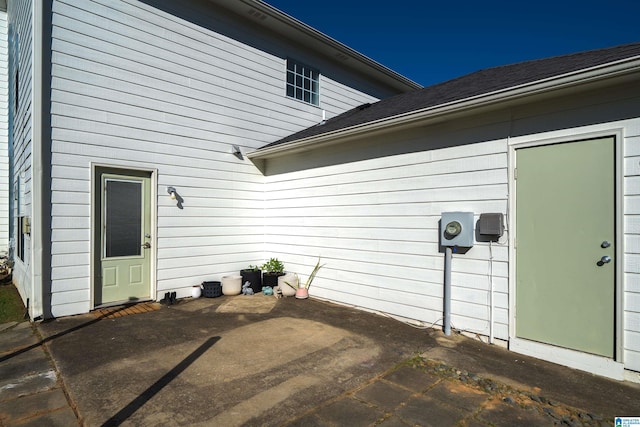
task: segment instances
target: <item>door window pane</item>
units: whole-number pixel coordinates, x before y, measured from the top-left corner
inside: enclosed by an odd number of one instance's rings
[[[142,206],[142,184],[138,182],[110,180],[105,180],[105,257],[135,256],[141,254],[142,226],[141,216]]]

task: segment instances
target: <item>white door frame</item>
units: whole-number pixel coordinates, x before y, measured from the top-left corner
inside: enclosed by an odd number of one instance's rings
[[[101,195],[96,194],[96,184],[100,179],[97,173],[97,169],[108,169],[114,171],[121,170],[125,172],[130,171],[148,173],[150,177],[150,207],[151,225],[150,272],[150,297],[152,301],[156,299],[157,286],[156,282],[157,262],[157,169],[153,169],[133,167],[129,165],[96,163],[91,163],[91,197],[90,261],[90,311],[96,308],[95,298],[96,274],[100,270],[100,266],[96,262],[97,256],[100,250],[100,242],[96,240],[96,227],[100,225],[101,218],[96,216],[96,198]]]
[[[518,338],[515,331],[516,315],[516,257],[515,250],[509,250],[509,346],[510,350],[574,368],[621,380],[624,378],[623,350],[623,268],[624,254],[623,221],[624,217],[623,206],[623,147],[624,129],[620,124],[609,123],[600,125],[589,126],[510,138],[508,139],[509,185],[509,241],[510,248],[515,248],[516,212],[516,187],[515,183],[516,149],[559,143],[565,143],[611,136],[615,138],[615,216],[616,243],[615,260],[615,355],[613,359]]]

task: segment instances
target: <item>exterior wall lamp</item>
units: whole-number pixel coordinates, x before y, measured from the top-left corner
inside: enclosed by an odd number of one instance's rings
[[[168,193],[171,200],[175,200],[177,202],[176,205],[179,209],[183,209],[183,205],[184,199],[178,194],[176,189],[172,186],[168,186],[170,187],[167,187],[167,193]]]
[[[176,200],[177,198],[177,193],[175,188],[171,186],[170,186],[168,187],[167,188],[167,192],[172,200]]]

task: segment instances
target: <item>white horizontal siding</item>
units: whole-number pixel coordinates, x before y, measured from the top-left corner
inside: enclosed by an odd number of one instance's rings
[[[60,317],[72,315],[80,313],[85,313],[91,310],[92,308],[89,303],[90,297],[89,289],[85,287],[84,289],[65,290],[67,280],[63,280],[59,285],[61,288],[51,295],[51,303],[54,313],[52,314],[56,317]],[[87,281],[83,277],[82,281]],[[80,279],[76,282],[79,283]]]
[[[636,120],[634,125],[627,125],[623,149],[624,155],[624,180],[623,184],[624,198],[623,202],[624,216],[624,260],[623,264],[624,302],[623,328],[624,358],[625,366],[629,369],[640,371],[640,120]]]
[[[9,147],[10,153],[13,158],[13,174],[10,178],[8,186],[12,192],[17,190],[17,194],[13,194],[13,205],[9,216],[12,220],[12,231],[9,244],[14,251],[14,257],[13,280],[25,304],[29,302],[33,308],[35,300],[39,300],[40,296],[32,294],[31,257],[31,244],[29,235],[25,235],[24,242],[24,260],[19,259],[17,251],[17,241],[21,231],[17,228],[19,216],[32,216],[31,207],[31,181],[32,171],[31,167],[32,113],[31,109],[32,103],[31,95],[32,89],[32,1],[23,2],[9,2],[7,13],[9,30],[9,65],[8,76],[9,100],[9,117],[11,128],[9,135]]]
[[[86,256],[91,238],[91,163],[157,170],[157,291],[160,296],[170,289],[186,296],[192,285],[260,262],[264,257],[264,232],[263,177],[251,162],[238,160],[231,153],[232,144],[249,151],[321,121],[323,108],[329,117],[376,98],[349,87],[350,83],[322,75],[321,108],[285,97],[285,58],[301,57],[309,54],[232,17],[206,2],[181,2],[170,7],[180,8],[180,17],[135,0],[53,1],[51,109],[52,139],[52,266],[54,315],[90,307],[90,259]],[[184,201],[182,210],[166,194],[166,186],[174,186]],[[311,56],[311,64],[322,72],[336,65]]]
[[[267,256],[278,256],[285,264],[287,270],[299,272],[304,280],[320,255],[325,264],[312,287],[312,295],[425,322],[441,324],[444,256],[439,247],[438,222],[442,211],[506,212],[508,194],[506,141],[495,141],[412,153],[269,176],[265,196],[267,202],[266,225]],[[477,243],[467,254],[455,254],[452,265],[452,322],[455,328],[488,334],[491,280],[495,291],[495,333],[498,338],[508,339],[508,251],[506,245]],[[386,142],[403,144],[396,140]]]
[[[326,119],[329,119],[342,112],[345,105],[352,105],[354,99],[360,99],[360,105],[377,101],[373,96],[362,96],[362,94],[344,84],[342,84],[323,75],[320,75],[320,96],[321,102],[320,107],[326,111]]]
[[[428,150],[426,138],[435,138],[425,131],[425,151],[368,160],[340,162],[334,155],[331,166],[312,168],[299,167],[297,171],[270,175],[267,179],[266,241],[271,255],[281,257],[289,271],[298,271],[305,278],[320,254],[327,265],[320,273],[311,291],[316,296],[429,323],[439,323],[442,311],[443,256],[438,245],[438,221],[442,211],[506,212],[508,198],[506,144],[504,140]],[[508,340],[509,311],[508,249],[506,243],[477,243],[467,254],[454,254],[452,266],[452,303],[454,328],[488,334],[490,285],[494,287],[494,336]],[[640,120],[629,120],[608,126],[622,126],[625,130],[623,169],[623,239],[624,255],[622,334],[624,349],[623,360],[627,369],[640,370],[640,203]],[[402,146],[402,134],[395,134],[393,142]],[[371,141],[372,149],[381,145],[378,141]],[[304,162],[304,158],[293,156],[295,160]],[[330,155],[320,150],[317,156]],[[446,134],[437,138],[446,139]]]

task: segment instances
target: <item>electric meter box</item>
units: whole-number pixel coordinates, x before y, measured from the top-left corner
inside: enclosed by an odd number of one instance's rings
[[[441,245],[447,247],[472,247],[474,240],[474,216],[473,212],[443,212],[441,216],[440,229],[440,237]]]

